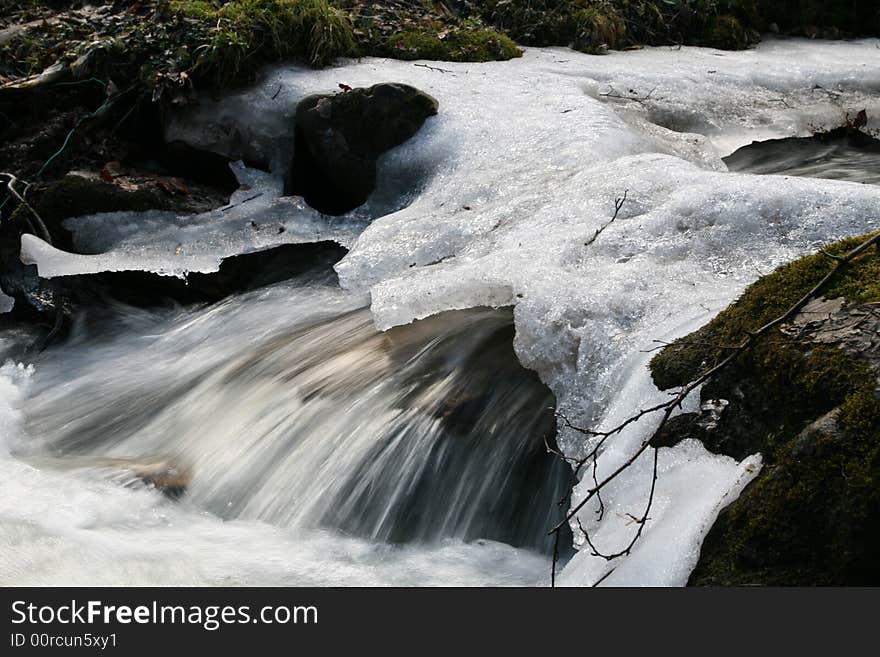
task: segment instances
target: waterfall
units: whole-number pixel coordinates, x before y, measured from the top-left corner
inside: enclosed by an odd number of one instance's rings
[[[186,501],[224,519],[258,520],[283,527],[330,528],[352,535],[389,543],[490,539],[543,551],[550,549],[546,530],[558,521],[562,510],[556,503],[565,493],[567,466],[547,452],[544,440],[554,440],[553,397],[533,372],[523,369],[514,356],[512,314],[508,309],[453,312],[381,333],[360,300],[331,285],[299,286],[294,282],[212,306],[160,315],[130,311],[127,320],[105,318],[81,329],[79,337],[38,364],[33,393],[24,407],[28,434],[43,438],[27,455],[31,461],[52,458],[56,466],[92,470],[136,484],[148,472],[164,466],[178,473],[174,489],[185,488]]]

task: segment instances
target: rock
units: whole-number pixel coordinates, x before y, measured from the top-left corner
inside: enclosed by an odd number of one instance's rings
[[[238,188],[238,182],[230,167],[231,159],[207,150],[196,148],[178,139],[167,144],[160,158],[161,165],[171,173],[230,193]]]
[[[704,440],[704,429],[697,422],[700,417],[700,413],[683,413],[670,418],[652,437],[650,441],[651,446],[656,448],[667,447],[673,447],[683,440],[690,438],[702,441]]]
[[[143,462],[121,459],[108,460],[108,466],[121,469],[123,474],[128,473],[143,484],[155,489],[172,499],[178,499],[184,495],[191,481],[192,475],[188,468],[181,467],[170,461]]]
[[[843,298],[828,300],[821,298],[812,301],[798,314],[790,324],[782,327],[781,332],[794,339],[838,347],[848,354],[865,361],[873,372],[880,377],[880,302],[868,303],[857,305],[846,305]]]
[[[876,558],[880,545],[880,495],[876,458],[876,433],[856,427],[852,408],[845,405],[821,417],[809,425],[776,455],[774,465],[766,469],[730,506],[723,510],[704,541],[698,563],[689,580],[689,585],[781,585],[785,586],[824,585],[876,585],[880,580],[880,563]]]
[[[369,88],[360,88],[333,95],[316,95],[305,98],[297,107],[294,157],[285,187],[285,193],[302,195],[310,205],[327,214],[342,214],[363,204],[375,187],[377,158],[383,153],[405,142],[417,133],[427,118],[437,113],[438,103],[434,98],[411,86],[395,83],[382,83]]]
[[[880,567],[875,556],[880,550],[880,325],[879,251],[871,248],[848,264],[824,288],[827,297],[810,300],[793,318],[758,341],[703,385],[701,413],[675,417],[651,441],[656,446],[671,445],[685,437],[700,440],[708,450],[740,459],[760,451],[766,468],[720,515],[703,544],[700,557],[689,583],[696,585],[860,585],[880,583]],[[725,357],[743,335],[785,313],[834,267],[834,260],[820,253],[789,263],[751,285],[737,301],[702,328],[661,351],[650,364],[655,381],[664,387],[680,386]],[[825,247],[829,254],[845,253],[869,239],[871,235],[856,237]]]
[[[724,453],[724,446],[717,443],[717,439],[725,439],[723,432],[715,432],[724,413],[730,402],[724,399],[710,399],[701,404],[700,413],[684,413],[671,417],[662,428],[657,431],[649,443],[654,447],[672,447],[686,439],[700,440],[711,451]]]

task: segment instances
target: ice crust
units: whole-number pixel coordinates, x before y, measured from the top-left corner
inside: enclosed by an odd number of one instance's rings
[[[443,72],[405,62],[369,59],[322,71],[286,67],[273,70],[259,86],[181,117],[169,128],[175,137],[234,154],[231,142],[205,134],[219,116],[226,134],[240,134],[279,168],[292,109],[304,95],[387,81],[406,82],[438,98],[441,112],[412,140],[380,161],[380,189],[365,209],[330,223],[295,200],[264,200],[188,220],[160,215],[87,217],[69,223],[79,241],[110,248],[104,255],[70,257],[27,237],[22,255],[46,276],[137,266],[176,275],[215,268],[222,254],[264,248],[269,243],[245,234],[250,221],[284,221],[289,239],[335,239],[353,248],[336,267],[343,288],[370,293],[376,325],[384,329],[446,310],[480,306],[515,305],[517,353],[555,392],[560,409],[576,424],[609,426],[665,395],[652,386],[646,368],[655,341],[675,339],[710,319],[762,273],[833,240],[880,227],[880,188],[846,182],[728,173],[720,157],[752,139],[801,135],[815,128],[834,127],[859,109],[880,110],[880,41],[825,42],[767,41],[754,50],[736,53],[694,48],[653,48],[598,57],[560,49],[528,50],[521,60],[484,64],[442,64]],[[661,452],[657,502],[642,541],[628,558],[616,562],[605,584],[683,585],[715,516],[760,470],[758,454],[740,463],[710,454],[698,443],[690,441]],[[634,530],[625,515],[642,513],[651,466],[647,454],[603,495],[607,513],[600,526],[590,505],[578,516],[595,541],[611,552],[623,547]],[[611,441],[600,459],[599,471],[609,473],[649,435],[656,419],[648,419]],[[607,573],[609,563],[581,549],[560,575],[563,584],[590,585]],[[588,447],[581,435],[561,427],[559,442],[568,455],[579,455]],[[394,204],[394,194],[406,196],[407,207],[378,218],[356,237],[366,220]],[[614,202],[627,195],[613,224]],[[140,231],[146,218],[154,229]]]
[[[190,272],[208,273],[216,271],[224,258],[264,250],[280,245],[332,241],[350,247],[366,224],[355,218],[325,217],[305,204],[301,197],[281,197],[281,184],[277,177],[246,167],[240,162],[232,165],[241,185],[224,208],[196,215],[181,215],[163,211],[102,213],[68,219],[64,223],[73,235],[74,245],[79,251],[93,255],[74,254],[59,250],[33,235],[22,236],[21,259],[24,264],[36,264],[40,275],[45,278],[125,270],[146,271],[183,278]]]

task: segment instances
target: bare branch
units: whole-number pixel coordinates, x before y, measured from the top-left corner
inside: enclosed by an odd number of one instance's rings
[[[592,237],[588,241],[584,243],[585,247],[592,245],[603,232],[617,219],[621,209],[626,201],[628,193],[626,189],[623,195],[624,196],[616,198],[614,203],[615,207],[613,215],[610,220],[597,229]]]
[[[601,97],[611,98],[636,102],[642,104],[651,99],[652,96],[657,89],[655,86],[648,94],[641,96],[631,90],[631,95],[625,95],[617,93],[613,86],[608,85],[610,90],[609,92],[597,94]]]
[[[16,176],[10,173],[0,172],[0,176],[8,178],[7,187],[9,192],[20,204],[26,208],[36,221],[39,229],[40,237],[49,244],[52,245],[52,241],[51,236],[45,224],[40,216],[32,206],[25,200],[24,195],[30,184],[24,181],[19,180]],[[23,193],[19,193],[15,188],[16,183],[24,184],[25,188]],[[33,232],[37,233],[36,229],[28,218],[28,222]]]
[[[453,73],[452,70],[436,67],[421,63],[417,63],[412,65],[441,73]]]

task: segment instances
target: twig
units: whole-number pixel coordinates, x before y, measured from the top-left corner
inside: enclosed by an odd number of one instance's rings
[[[553,551],[552,556],[551,581],[551,588],[555,588],[557,567],[559,556],[559,543],[561,535],[561,532],[557,532],[554,537]]]
[[[416,63],[414,66],[428,69],[434,71],[442,73],[454,73],[454,71],[437,67],[431,66],[426,64]]]
[[[711,347],[720,350],[734,350],[738,348],[738,345],[723,345],[709,342],[692,340],[683,340],[678,343],[681,344],[703,346]],[[651,353],[662,349],[672,344],[674,344],[670,342],[656,339],[651,341],[657,345],[649,349],[640,350],[640,353]]]
[[[597,587],[606,579],[613,573],[615,572],[616,568],[616,567],[611,569],[591,586],[594,588]]]
[[[597,229],[592,237],[588,241],[584,243],[585,247],[592,245],[601,234],[603,232],[618,218],[619,213],[627,199],[628,191],[626,189],[623,195],[624,196],[616,198],[614,203],[615,207],[613,215],[610,220]]]
[[[634,95],[624,95],[617,93],[612,85],[609,85],[610,92],[597,94],[602,97],[633,101],[642,104],[651,99],[652,95],[656,91],[657,87],[655,87],[647,94],[643,96],[634,93]]]
[[[15,188],[15,183],[24,183],[26,189],[31,185],[24,181],[19,180],[14,174],[4,172],[0,172],[0,176],[8,178],[7,187],[10,194],[23,206],[27,209],[36,221],[43,240],[52,246],[52,241],[51,236],[45,224],[40,216],[36,211]],[[33,224],[28,220],[31,229],[35,234],[37,231]]]

